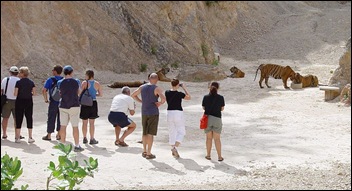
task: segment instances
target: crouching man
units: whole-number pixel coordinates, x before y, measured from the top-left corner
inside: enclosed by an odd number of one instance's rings
[[[130,115],[134,115],[135,113],[135,105],[134,101],[132,97],[130,97],[130,87],[126,86],[122,88],[122,94],[117,95],[113,98],[110,110],[108,117],[109,122],[114,126],[115,130],[116,139],[115,141],[115,145],[125,147],[129,146],[124,142],[124,141],[126,137],[134,131],[136,127],[136,124],[128,117],[129,113]],[[120,132],[122,128],[127,127],[125,126],[129,127],[124,132],[122,136],[120,138]]]

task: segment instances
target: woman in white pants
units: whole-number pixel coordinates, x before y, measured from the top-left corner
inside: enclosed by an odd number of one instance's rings
[[[184,84],[180,84],[178,79],[174,79],[171,81],[172,89],[168,90],[165,91],[166,100],[168,105],[167,110],[167,119],[169,130],[169,143],[171,146],[172,155],[176,158],[180,157],[178,153],[177,148],[180,144],[181,143],[186,132],[185,131],[185,123],[183,111],[182,106],[182,99],[189,100],[191,99],[191,97],[186,89]],[[179,87],[182,87],[185,93],[177,91]]]

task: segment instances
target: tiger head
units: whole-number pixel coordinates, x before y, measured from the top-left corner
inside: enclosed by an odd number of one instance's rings
[[[297,72],[297,74],[296,72],[293,78],[290,78],[293,83],[298,84],[302,83],[302,75],[301,77],[300,73]]]
[[[241,70],[234,66],[230,68],[230,70],[232,73],[231,77],[239,78],[243,78],[245,75],[245,73],[241,71]]]
[[[313,77],[311,87],[317,87],[319,82],[317,76],[313,75]]]
[[[160,72],[165,75],[170,72],[170,68],[168,67],[163,67],[162,69],[157,72]]]

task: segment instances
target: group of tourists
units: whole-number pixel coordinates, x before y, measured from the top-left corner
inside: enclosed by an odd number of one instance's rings
[[[108,116],[108,120],[115,129],[115,146],[127,147],[129,145],[125,142],[125,138],[133,132],[137,126],[129,117],[135,114],[136,106],[135,101],[141,102],[142,126],[142,137],[143,151],[142,156],[147,159],[153,159],[157,156],[152,153],[152,149],[154,138],[157,134],[159,118],[159,107],[167,102],[167,122],[169,130],[169,143],[171,147],[171,153],[175,158],[179,158],[178,148],[182,142],[186,132],[184,115],[182,105],[182,100],[190,100],[191,96],[185,85],[177,79],[171,80],[171,89],[164,91],[157,85],[158,76],[155,72],[148,75],[149,83],[144,84],[137,88],[133,93],[128,86],[123,87],[120,94],[118,94],[113,98]],[[57,65],[52,68],[52,76],[46,80],[42,89],[42,93],[44,100],[48,105],[47,134],[41,140],[51,141],[53,132],[57,132],[55,138],[62,143],[66,143],[66,128],[70,121],[73,129],[74,147],[74,152],[79,152],[84,150],[80,144],[79,128],[78,127],[80,118],[82,121],[83,144],[99,144],[95,137],[95,119],[99,118],[97,96],[103,96],[102,87],[99,82],[94,79],[94,72],[88,69],[85,74],[85,79],[81,83],[79,79],[74,78],[74,71],[72,66],[68,65],[64,66]],[[26,117],[28,133],[28,143],[35,142],[32,135],[33,123],[33,98],[36,94],[36,87],[33,81],[28,78],[29,72],[28,67],[22,67],[18,69],[15,65],[9,69],[10,76],[3,79],[1,85],[1,93],[7,95],[7,100],[1,110],[3,119],[2,124],[2,139],[7,139],[7,127],[9,118],[12,113],[14,119],[15,133],[15,142],[19,144],[24,137],[20,135],[23,118]],[[221,146],[220,135],[222,131],[222,126],[221,113],[224,109],[225,104],[224,97],[218,94],[219,82],[212,82],[209,87],[210,92],[203,97],[202,104],[204,110],[204,114],[208,115],[208,126],[204,131],[206,135],[206,159],[211,160],[211,152],[213,139],[218,156],[218,161],[223,161],[224,159],[221,154]],[[92,106],[81,105],[79,100],[83,90],[88,91],[93,100]],[[121,129],[126,128],[124,132],[120,137]],[[89,142],[87,137],[89,127]],[[60,76],[63,71],[64,76]],[[183,92],[178,90],[182,88]]]

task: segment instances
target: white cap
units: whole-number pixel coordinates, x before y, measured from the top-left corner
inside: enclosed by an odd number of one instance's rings
[[[12,72],[19,72],[18,67],[14,66],[12,66],[9,71]]]

